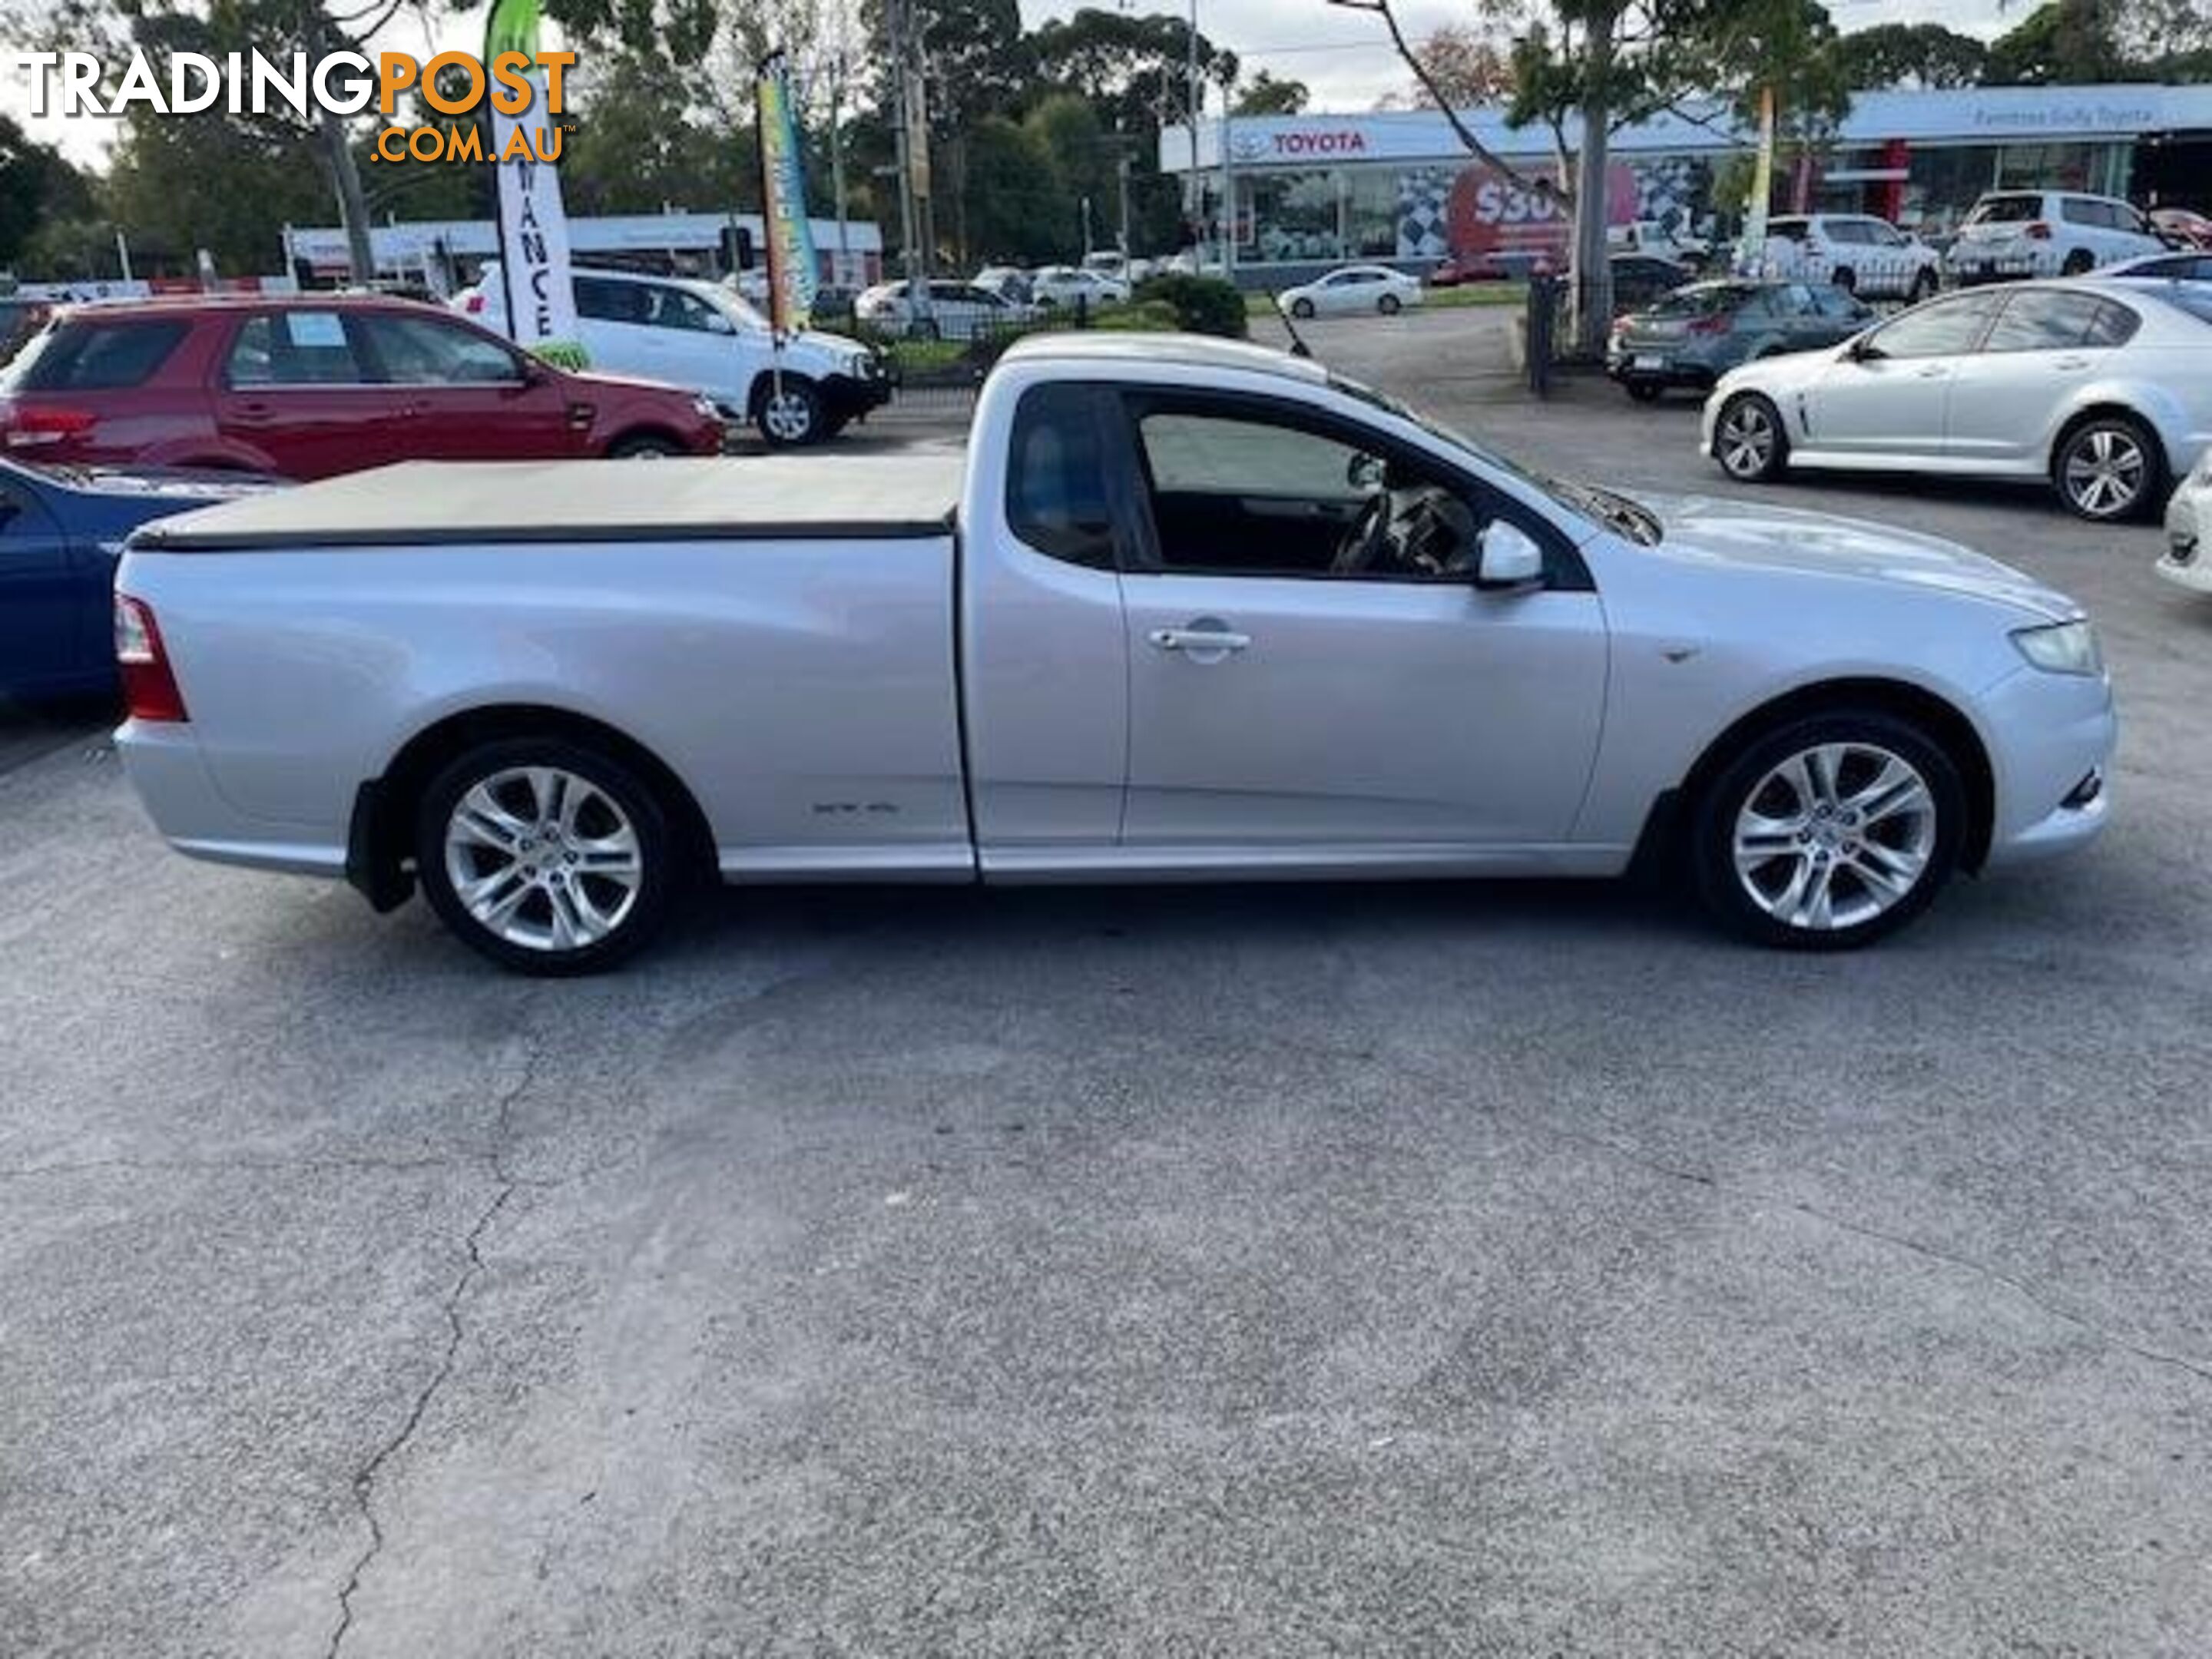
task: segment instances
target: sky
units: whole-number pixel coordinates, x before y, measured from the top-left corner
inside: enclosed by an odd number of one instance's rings
[[[1351,112],[1370,109],[1382,95],[1405,89],[1410,78],[1392,52],[1378,19],[1330,6],[1325,0],[1197,0],[1199,27],[1206,38],[1237,52],[1248,75],[1263,67],[1278,78],[1303,80],[1311,90],[1315,109]],[[1997,0],[1825,0],[1839,28],[1848,32],[1884,22],[1938,21],[1960,31],[1990,37],[2009,24]],[[40,142],[58,143],[74,161],[98,164],[114,123],[94,117],[32,118],[22,70],[12,62],[0,58],[0,112],[21,121]],[[1398,17],[1409,37],[1417,40],[1438,24],[1468,19],[1474,10],[1469,0],[1397,0]],[[1108,5],[1117,0],[1020,0],[1025,26],[1071,14],[1084,3]],[[481,7],[449,21],[437,46],[470,48],[481,38]],[[390,50],[423,52],[419,27],[410,21],[397,26],[378,45]],[[1123,9],[1167,10],[1187,15],[1188,0],[1119,0]],[[2010,18],[2024,15],[2030,0],[2014,0]]]

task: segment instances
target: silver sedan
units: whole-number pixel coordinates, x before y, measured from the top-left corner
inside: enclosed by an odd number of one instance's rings
[[[1918,306],[1855,337],[1838,349],[1751,363],[1723,377],[1705,404],[1701,447],[1731,478],[1747,483],[1771,481],[1793,468],[1908,471],[2047,482],[2075,513],[2102,522],[2145,516],[2162,506],[2167,489],[2212,444],[2212,292],[2179,283],[2151,289],[2140,283],[2086,279],[1978,289]]]

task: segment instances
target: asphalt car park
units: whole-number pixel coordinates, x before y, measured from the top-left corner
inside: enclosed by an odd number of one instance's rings
[[[11,1655],[957,1653],[2196,1654],[2212,1624],[2212,1240],[2203,1077],[2212,1052],[2211,605],[2154,576],[2156,528],[2083,524],[2033,488],[1819,477],[1769,486],[1757,500],[1890,520],[1968,542],[2075,594],[2099,621],[2123,712],[2111,830],[2078,859],[1955,889],[1909,934],[1850,957],[1777,956],[1728,943],[1665,887],[1441,885],[964,892],[736,890],[704,905],[665,950],[611,980],[532,983],[488,970],[416,909],[380,921],[347,891],[185,863],[161,848],[87,717],[10,721],[0,797],[0,1648]],[[1316,354],[1542,467],[1635,492],[1741,492],[1696,453],[1696,404],[1634,407],[1595,378],[1531,403],[1505,362],[1510,313],[1482,308],[1300,325]],[[956,442],[952,404],[872,419],[854,446]]]

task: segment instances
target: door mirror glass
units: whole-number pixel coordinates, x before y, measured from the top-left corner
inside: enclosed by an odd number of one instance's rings
[[[1542,549],[1533,538],[1512,524],[1501,520],[1494,521],[1481,534],[1475,584],[1484,589],[1502,589],[1525,586],[1541,582],[1545,572]]]

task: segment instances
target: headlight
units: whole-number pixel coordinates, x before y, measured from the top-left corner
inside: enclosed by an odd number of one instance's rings
[[[2051,672],[2090,676],[2100,672],[2103,665],[2094,629],[2085,618],[2069,622],[2014,631],[2010,636],[2024,657],[2036,668]]]

